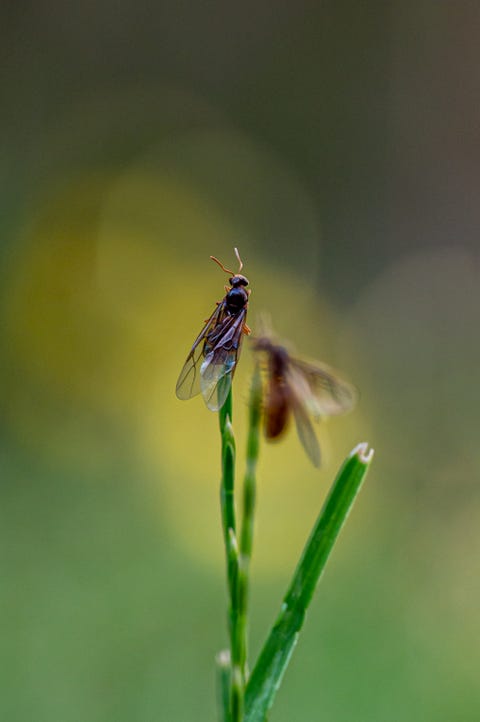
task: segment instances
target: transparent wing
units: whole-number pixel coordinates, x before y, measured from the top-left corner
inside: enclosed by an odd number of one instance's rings
[[[294,392],[290,388],[291,394],[291,407],[295,421],[298,436],[308,456],[316,468],[320,466],[321,458],[320,446],[312,424],[310,420],[306,409],[304,400],[296,396]]]
[[[216,308],[206,323],[204,327],[196,339],[181,371],[176,384],[176,394],[179,399],[186,400],[198,394],[201,390],[200,383],[200,369],[204,353],[204,349],[205,341],[219,323],[225,312],[225,301],[221,301]]]
[[[231,387],[232,378],[235,361],[233,357],[237,355],[230,352],[223,354],[212,352],[205,359],[201,367],[200,380],[200,385],[203,397],[208,408],[213,411],[218,411],[224,404]]]
[[[354,386],[340,378],[333,369],[323,364],[311,363],[295,358],[290,358],[289,373],[293,384],[302,388],[305,395],[307,408],[316,418],[342,414],[352,409],[357,401],[358,393]]]
[[[219,410],[223,405],[231,388],[231,384],[240,350],[246,314],[246,307],[234,316],[229,315],[224,317],[207,337],[206,344],[210,350],[206,354],[200,369],[200,386],[205,402],[210,410],[215,411]]]

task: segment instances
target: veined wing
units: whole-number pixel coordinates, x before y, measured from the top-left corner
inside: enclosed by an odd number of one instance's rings
[[[305,395],[306,405],[309,411],[316,417],[337,415],[345,413],[353,408],[358,397],[358,393],[355,387],[338,376],[335,371],[326,365],[318,363],[311,363],[295,358],[290,358],[289,373],[294,385],[301,387]],[[305,391],[305,384],[309,386]]]
[[[213,411],[217,411],[223,406],[230,390],[243,335],[243,331],[247,310],[245,306],[237,315],[225,315],[222,319],[208,335],[205,346],[206,354],[200,369],[200,386],[203,396],[208,408]]]
[[[205,341],[220,322],[224,315],[226,305],[224,299],[215,309],[202,330],[194,342],[191,350],[179,375],[176,386],[176,394],[179,399],[186,400],[196,395],[200,392],[200,369],[204,352]]]

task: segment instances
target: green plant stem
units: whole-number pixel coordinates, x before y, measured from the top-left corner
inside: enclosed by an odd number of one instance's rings
[[[239,646],[237,650],[238,657],[233,661],[241,671],[244,686],[246,681],[247,671],[247,646],[249,573],[253,542],[256,493],[256,470],[259,453],[262,391],[260,372],[257,365],[252,380],[249,408],[249,422],[247,443],[246,468],[243,493],[243,513],[240,540],[238,579],[238,623],[239,627],[238,634]]]
[[[217,695],[219,715],[221,722],[231,722],[230,707],[230,677],[231,673],[230,656],[229,650],[223,650],[217,654],[216,660],[217,670]]]
[[[234,491],[235,471],[235,441],[231,422],[232,414],[232,393],[230,388],[228,396],[219,413],[219,418],[222,446],[221,454],[222,464],[222,474],[220,491],[222,524],[226,555],[227,582],[229,602],[228,609],[228,623],[230,642],[230,654],[232,662],[229,677],[230,718],[232,722],[239,722],[243,716],[244,686],[233,664],[235,652],[239,645],[238,634],[238,579],[239,553],[236,535],[236,521]]]
[[[327,560],[354,501],[360,489],[372,457],[372,452],[366,453],[367,444],[356,447],[347,458],[337,476],[310,536],[284,599],[280,613],[265,643],[254,668],[246,689],[244,722],[264,722],[268,711],[272,704],[296,643],[317,583],[325,567]]]
[[[221,484],[221,507],[222,513],[223,531],[226,548],[228,549],[229,529],[236,531],[234,496],[235,451],[235,442],[232,425],[232,394],[231,389],[226,400],[219,412],[219,421],[222,445],[221,450],[222,475]]]
[[[230,599],[234,600],[238,562],[238,551],[236,547],[236,521],[234,491],[235,471],[235,459],[236,453],[235,442],[231,420],[231,391],[225,405],[230,405],[230,414],[222,409],[220,413],[220,425],[222,445],[221,453],[222,463],[222,473],[220,495],[223,533],[226,552],[228,586]]]
[[[222,478],[221,493],[223,532],[226,549],[228,586],[229,592],[229,622],[231,663],[228,683],[230,688],[230,704],[229,713],[231,722],[241,722],[244,718],[244,704],[246,680],[249,570],[253,542],[256,489],[256,469],[259,451],[261,408],[261,381],[259,371],[256,367],[253,378],[250,397],[248,438],[247,443],[247,461],[243,494],[243,514],[239,548],[237,541],[234,496],[235,445],[231,423],[232,403],[231,392],[220,412],[220,426],[222,437]]]

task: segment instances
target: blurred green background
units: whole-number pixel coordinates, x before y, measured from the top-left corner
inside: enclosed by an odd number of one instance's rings
[[[362,391],[358,410],[319,428],[326,461],[320,473],[312,469],[293,432],[278,446],[261,447],[258,530],[253,568],[252,653],[257,652],[276,612],[293,566],[339,463],[356,442],[367,440],[377,449],[372,471],[327,570],[271,716],[272,722],[472,722],[480,719],[479,453],[478,438],[480,290],[478,252],[480,161],[479,73],[480,7],[474,3],[244,2],[26,2],[2,2],[0,13],[0,276],[0,595],[1,623],[0,718],[9,722],[210,722],[215,718],[214,654],[226,644],[225,593],[218,501],[219,447],[216,418],[198,398],[184,405],[173,396],[176,379],[192,341],[222,293],[225,277],[209,259],[210,253],[233,265],[233,246],[239,246],[252,287],[249,322],[254,330],[260,311],[270,310],[276,330],[304,353],[342,369]],[[239,450],[244,447],[250,355],[245,347],[235,385],[235,423]]]

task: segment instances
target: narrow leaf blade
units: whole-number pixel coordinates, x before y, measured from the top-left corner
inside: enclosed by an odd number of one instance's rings
[[[356,497],[361,487],[373,455],[373,450],[367,451],[367,444],[360,444],[348,456],[338,474],[317,520],[313,528],[284,599],[280,613],[265,643],[247,684],[245,706],[245,722],[264,722],[279,687],[293,651],[309,605],[318,581],[324,569],[331,551]]]

